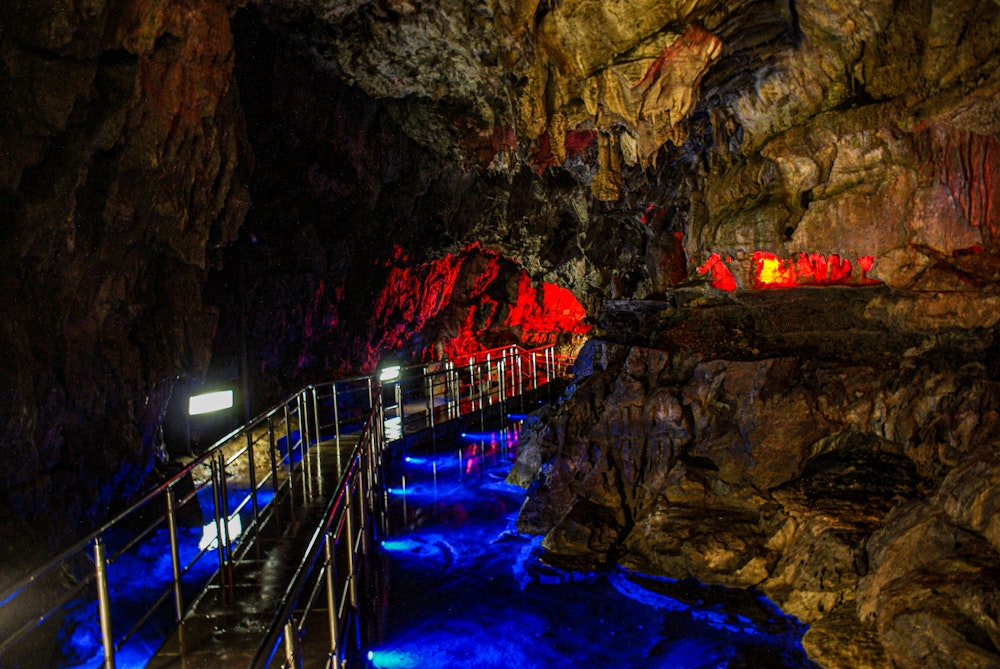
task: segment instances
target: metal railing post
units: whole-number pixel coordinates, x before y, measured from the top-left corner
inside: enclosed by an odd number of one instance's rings
[[[493,403],[492,383],[493,379],[492,357],[490,353],[487,353],[486,360],[486,391],[488,394],[488,402],[491,407]]]
[[[328,532],[326,536],[324,550],[326,599],[328,611],[328,619],[330,639],[330,658],[333,667],[337,669],[339,665],[339,639],[336,604],[335,565],[331,547],[332,535]]]
[[[173,586],[175,605],[175,616],[177,623],[183,619],[183,598],[181,584],[181,569],[177,531],[176,512],[176,493],[171,485],[166,491],[167,514],[171,559]]]
[[[267,420],[269,448],[269,455],[271,470],[272,491],[275,497],[278,491],[278,474],[276,446],[274,431],[273,420],[270,415]]]
[[[298,626],[294,616],[286,622],[284,629],[284,639],[286,667],[297,669],[301,669],[302,663],[301,650],[298,635]]]
[[[347,538],[349,543],[347,553],[348,578],[350,597],[350,605],[357,611],[358,605],[357,580],[357,569],[355,551],[355,542],[354,531],[352,494],[349,487],[345,499],[346,529]]]
[[[521,356],[516,357],[516,367],[517,383],[518,395],[522,395],[525,393],[523,369],[523,360]]]
[[[105,669],[115,669],[115,655],[111,616],[111,609],[107,573],[107,564],[105,546],[100,536],[94,539],[94,555],[96,570],[96,582],[98,605]]]
[[[313,415],[315,426],[315,439],[317,444],[323,441],[322,430],[318,406],[318,390],[315,386],[312,388],[313,410]]]
[[[306,395],[308,389],[304,389],[298,396],[299,419],[299,424],[301,456],[303,461],[303,466],[305,466],[307,460],[306,456],[307,446],[311,444],[310,425],[308,405],[308,401]]]
[[[254,444],[251,430],[247,430],[246,434],[248,458],[248,473],[253,517],[255,528],[259,517],[259,508],[257,494],[257,488],[254,452]]]
[[[400,436],[401,440],[405,445],[405,411],[404,413],[401,385],[401,381],[395,381],[395,396],[397,413],[400,423]]]
[[[228,484],[226,471],[225,454],[221,448],[218,454],[219,466],[220,492],[222,530],[219,536],[220,542],[225,541],[225,551],[226,563],[228,564],[232,556],[231,537],[229,531],[229,519]]]
[[[220,485],[219,481],[220,477],[219,470],[218,459],[214,457],[210,459],[210,465],[213,493],[214,520],[216,531],[216,544],[220,578],[224,594],[225,590],[225,571],[226,563],[225,550],[223,546],[224,528],[226,523],[223,519],[223,514],[221,506]]]
[[[338,476],[342,473],[342,468],[340,448],[341,444],[341,433],[339,421],[338,392],[336,382],[331,387],[333,410],[333,418],[335,433],[335,446],[337,450],[337,470]],[[369,384],[372,382],[369,377]]]
[[[426,373],[426,366],[425,368],[425,392],[427,396],[427,406],[429,427],[433,429],[435,427],[434,410],[434,382],[432,377]]]

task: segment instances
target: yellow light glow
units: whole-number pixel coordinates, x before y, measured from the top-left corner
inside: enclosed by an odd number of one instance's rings
[[[792,267],[788,266],[784,266],[781,260],[777,258],[761,258],[759,261],[759,282],[764,285],[788,286],[795,284],[795,275]]]

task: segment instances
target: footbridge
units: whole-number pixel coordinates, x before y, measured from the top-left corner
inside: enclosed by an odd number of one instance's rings
[[[365,665],[365,648],[384,602],[377,561],[377,543],[385,532],[383,466],[391,445],[457,419],[520,411],[519,401],[546,391],[551,381],[567,376],[571,362],[548,347],[531,350],[509,347],[477,354],[458,365],[450,362],[380,370],[379,374],[308,386],[223,438],[123,512],[0,594],[0,667],[296,667],[352,667]]]

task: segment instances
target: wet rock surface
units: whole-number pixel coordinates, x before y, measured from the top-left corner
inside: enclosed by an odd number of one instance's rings
[[[545,560],[565,568],[605,569],[617,564],[641,571],[731,586],[759,588],[785,611],[816,628],[805,644],[820,666],[988,666],[998,660],[991,586],[1000,563],[994,536],[996,377],[991,365],[948,352],[940,341],[868,365],[792,357],[745,360],[708,359],[703,352],[657,350],[590,340],[578,362],[578,377],[563,402],[540,420],[509,480],[528,487],[518,528],[544,535]],[[868,640],[844,650],[836,640],[855,635]]]

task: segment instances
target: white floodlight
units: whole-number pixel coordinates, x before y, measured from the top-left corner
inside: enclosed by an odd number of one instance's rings
[[[189,415],[198,415],[217,411],[232,408],[234,403],[234,395],[233,390],[224,390],[226,391],[213,392],[199,395],[191,396],[189,400]]]
[[[400,366],[392,366],[381,369],[379,378],[381,382],[388,382],[395,381],[399,378]]]

